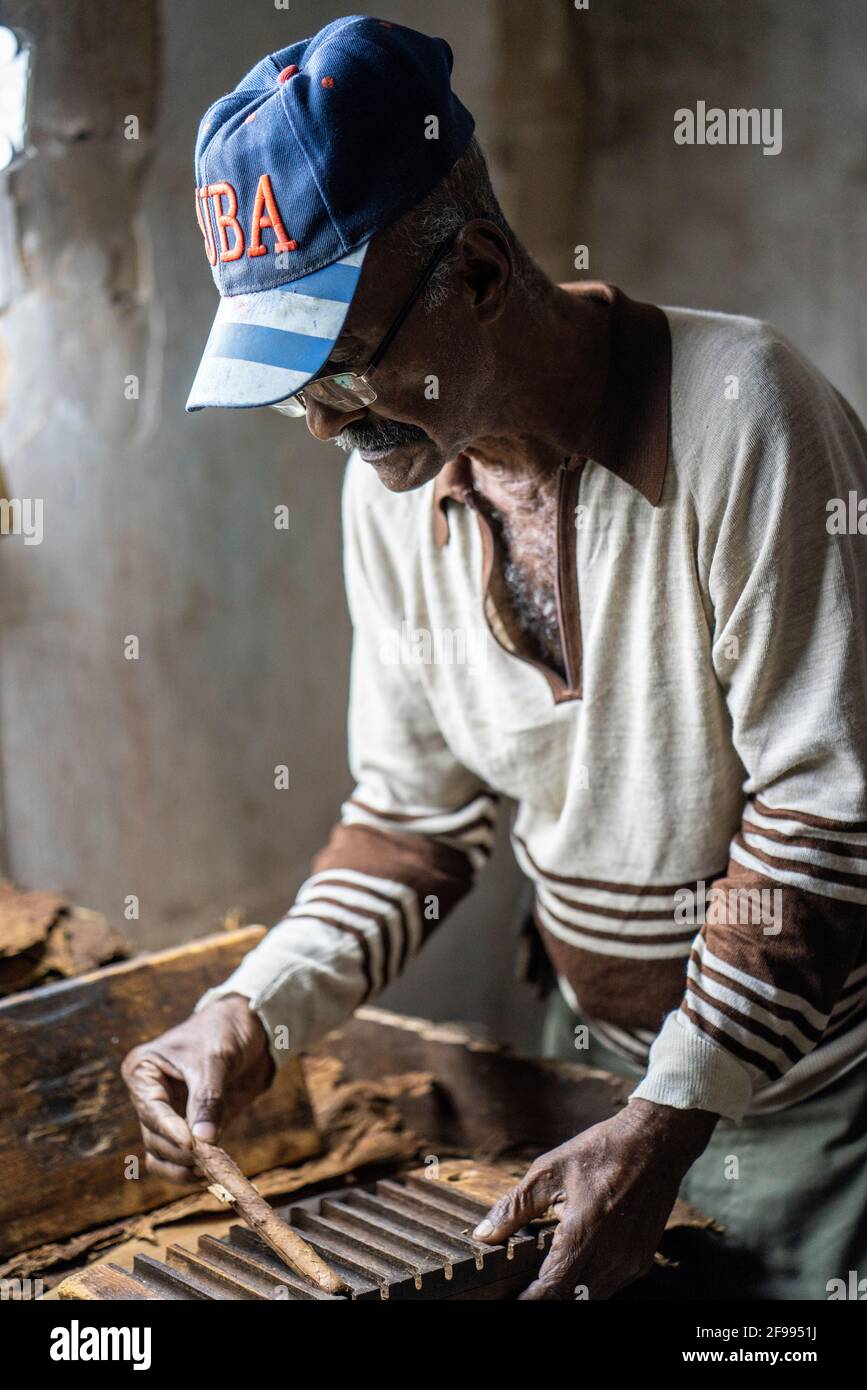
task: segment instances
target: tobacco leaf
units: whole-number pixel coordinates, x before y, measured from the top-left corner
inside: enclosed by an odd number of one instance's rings
[[[50,930],[60,913],[70,905],[68,898],[61,894],[39,890],[29,891],[20,889],[9,880],[1,880],[0,885],[0,958],[14,957],[30,950],[47,939]]]
[[[71,907],[59,917],[50,931],[42,961],[43,972],[60,974],[65,977],[73,977],[87,972],[111,961],[127,958],[132,954],[130,945],[121,933],[115,929],[104,915],[84,908]]]

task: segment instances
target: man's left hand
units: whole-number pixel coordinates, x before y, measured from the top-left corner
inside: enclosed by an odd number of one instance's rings
[[[548,1210],[559,1219],[549,1251],[536,1279],[521,1296],[522,1300],[604,1299],[648,1272],[684,1175],[706,1146],[719,1116],[703,1110],[682,1110],[636,1098],[615,1115],[537,1159],[519,1184],[501,1198],[474,1232],[474,1239],[497,1244]]]

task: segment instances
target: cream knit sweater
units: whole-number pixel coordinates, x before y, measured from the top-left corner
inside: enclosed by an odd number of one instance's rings
[[[633,1095],[677,1107],[702,1107],[732,1118],[785,1106],[819,1089],[867,1056],[867,499],[867,437],[852,411],[818,371],[768,326],[748,318],[636,305],[611,287],[575,286],[606,299],[612,314],[612,361],[599,434],[564,461],[558,543],[561,559],[561,618],[571,666],[565,683],[527,659],[483,592],[485,573],[499,560],[473,499],[466,459],[454,460],[436,482],[409,494],[389,494],[361,459],[348,461],[344,497],[345,575],[354,628],[349,755],[356,788],[290,911],[219,990],[247,994],[269,1033],[276,1060],[303,1049],[400,973],[485,862],[492,844],[498,794],[518,803],[511,837],[521,867],[535,884],[537,923],[566,995],[606,1044],[647,1068]]]

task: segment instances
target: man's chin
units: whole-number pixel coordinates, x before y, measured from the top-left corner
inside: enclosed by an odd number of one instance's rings
[[[361,459],[375,469],[380,482],[390,491],[399,492],[413,490],[427,483],[437,475],[444,462],[432,442],[424,444],[415,443],[397,446],[386,452],[357,450]]]

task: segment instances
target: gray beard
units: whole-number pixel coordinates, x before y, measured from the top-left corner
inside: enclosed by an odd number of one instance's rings
[[[559,628],[555,595],[548,589],[542,589],[530,583],[524,571],[509,558],[504,567],[504,579],[511,595],[516,618],[522,630],[533,638],[537,645],[547,653],[556,653],[559,646]]]

